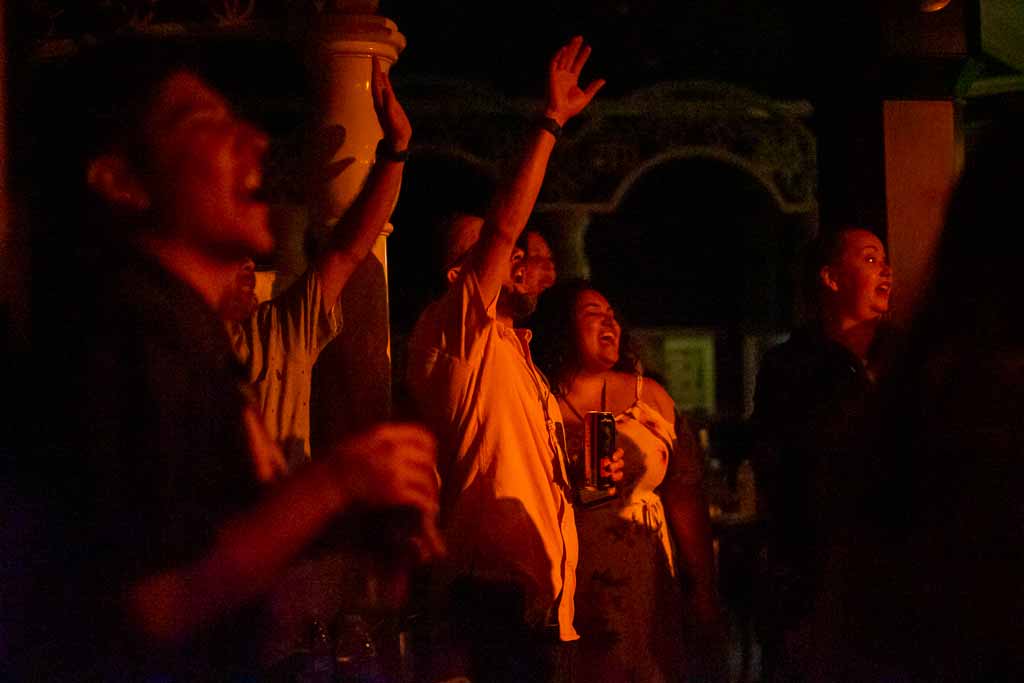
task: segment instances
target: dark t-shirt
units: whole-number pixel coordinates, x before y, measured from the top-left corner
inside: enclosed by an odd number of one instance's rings
[[[123,621],[122,590],[141,578],[192,564],[210,550],[220,526],[256,501],[259,494],[244,430],[240,376],[222,323],[197,293],[150,260],[130,254],[112,267],[92,295],[79,296],[81,325],[62,340],[52,340],[52,355],[64,348],[64,356],[51,359],[54,374],[47,399],[56,403],[50,432],[42,431],[34,471],[26,479],[50,520],[41,539],[49,552],[48,585],[36,589],[49,595],[36,604],[30,621],[44,622],[27,644],[44,654],[44,664],[60,676],[148,677],[158,673],[160,680],[230,679],[228,672],[244,668],[253,639],[248,615],[234,614],[174,651],[156,652],[137,643]]]
[[[876,428],[877,389],[873,374],[884,371],[885,360],[891,358],[899,338],[894,330],[884,326],[879,328],[871,356],[878,363],[867,366],[844,346],[826,337],[817,326],[796,330],[789,340],[766,353],[757,378],[752,429],[757,448],[755,462],[761,508],[767,519],[771,571],[784,573],[774,578],[781,590],[791,590],[782,609],[794,615],[809,610],[831,544],[838,541],[855,507],[867,474],[863,469],[866,452]]]

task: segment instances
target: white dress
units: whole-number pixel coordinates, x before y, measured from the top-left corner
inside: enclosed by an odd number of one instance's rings
[[[580,556],[577,574],[576,626],[581,637],[578,664],[578,681],[675,681],[683,679],[684,660],[682,597],[674,547],[662,503],[655,490],[665,479],[676,444],[676,429],[657,409],[641,400],[642,377],[638,377],[634,403],[616,416],[616,445],[624,450],[623,480],[619,484],[619,496],[611,502],[593,509],[578,509],[576,520],[579,534]],[[567,425],[570,451],[582,445],[582,424]]]

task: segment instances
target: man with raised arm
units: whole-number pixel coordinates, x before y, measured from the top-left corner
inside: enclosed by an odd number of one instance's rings
[[[313,364],[324,347],[341,332],[340,295],[355,269],[365,259],[389,217],[401,185],[404,162],[412,132],[410,122],[394,94],[388,76],[375,57],[372,67],[371,94],[384,136],[377,150],[377,158],[359,195],[334,228],[327,243],[310,268],[278,296],[258,305],[255,294],[254,261],[246,257],[219,311],[228,322],[234,348],[244,365],[269,435],[281,444],[289,470],[311,459],[310,395]]]
[[[524,155],[515,174],[499,188],[485,219],[463,215],[452,224],[447,245],[448,291],[421,314],[410,339],[407,380],[418,409],[439,437],[443,524],[451,557],[443,572],[450,586],[450,608],[457,639],[467,646],[473,681],[570,680],[572,644],[578,637],[573,625],[577,538],[566,469],[561,414],[546,380],[533,364],[529,349],[530,331],[515,328],[515,321],[531,314],[537,296],[524,284],[523,251],[515,246],[533,209],[552,150],[563,125],[586,106],[605,82],[597,79],[585,88],[579,86],[579,75],[591,52],[578,36],[557,51],[549,66],[546,109],[528,138]]]

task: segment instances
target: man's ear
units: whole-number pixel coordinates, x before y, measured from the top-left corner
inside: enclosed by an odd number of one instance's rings
[[[819,272],[819,280],[824,287],[834,292],[838,291],[839,287],[839,283],[834,277],[830,266],[823,266]]]
[[[90,189],[112,206],[130,213],[142,213],[150,207],[150,197],[131,164],[123,155],[116,153],[106,153],[92,159],[87,166],[87,183]]]
[[[446,273],[446,278],[448,283],[450,284],[454,283],[459,276],[461,269],[461,264],[448,269]]]

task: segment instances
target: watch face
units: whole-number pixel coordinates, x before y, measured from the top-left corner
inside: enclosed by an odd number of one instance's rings
[[[385,159],[397,162],[403,162],[407,160],[409,153],[408,148],[400,151],[393,149],[391,145],[386,139],[382,138],[378,143],[376,149],[376,157],[379,159]]]

